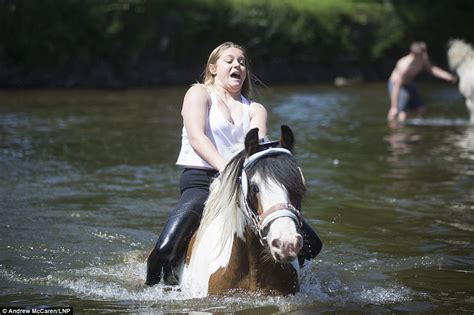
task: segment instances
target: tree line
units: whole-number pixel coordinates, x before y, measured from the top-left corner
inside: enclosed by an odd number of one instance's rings
[[[247,48],[252,69],[258,79],[266,83],[293,83],[332,80],[337,76],[358,77],[368,80],[385,79],[398,57],[407,52],[411,40],[423,40],[427,42],[431,58],[437,64],[446,65],[446,43],[451,38],[462,38],[472,43],[474,39],[474,1],[466,0],[379,0],[100,0],[0,0],[0,88],[52,87],[82,87],[115,88],[193,83],[198,80],[211,50],[223,41],[233,41]]]

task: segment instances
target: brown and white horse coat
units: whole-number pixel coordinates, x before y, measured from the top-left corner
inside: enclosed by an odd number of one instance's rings
[[[258,129],[253,129],[247,135],[245,141],[245,149],[230,161],[221,175],[211,184],[209,197],[206,203],[200,226],[192,239],[187,252],[181,282],[182,288],[196,297],[229,292],[234,289],[242,289],[246,291],[257,291],[267,294],[276,294],[287,295],[299,291],[299,268],[297,256],[303,244],[302,238],[298,231],[301,221],[299,209],[305,188],[301,173],[291,152],[294,140],[291,130],[283,125],[279,148],[266,148],[258,144]]]

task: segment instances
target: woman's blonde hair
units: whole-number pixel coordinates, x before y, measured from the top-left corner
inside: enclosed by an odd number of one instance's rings
[[[243,47],[232,42],[225,42],[214,49],[209,56],[203,75],[203,83],[208,86],[214,84],[214,76],[209,69],[211,64],[216,64],[217,60],[221,57],[223,51],[229,48],[235,48],[240,49],[243,53],[245,60],[246,70],[247,74],[242,86],[241,94],[247,98],[250,96],[252,90],[251,79],[251,74],[248,60],[246,51]]]

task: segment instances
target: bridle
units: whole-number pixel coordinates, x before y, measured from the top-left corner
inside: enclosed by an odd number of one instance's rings
[[[290,203],[278,203],[272,206],[259,214],[256,209],[252,209],[252,208],[248,201],[248,189],[249,185],[246,170],[257,161],[262,158],[267,156],[274,155],[285,154],[293,156],[289,150],[282,148],[268,148],[268,149],[255,153],[247,158],[244,162],[241,176],[242,196],[245,212],[251,223],[251,227],[253,231],[258,237],[261,244],[265,246],[266,235],[265,232],[272,222],[279,218],[287,217],[293,220],[298,228],[299,230],[301,227],[303,222],[301,212]]]

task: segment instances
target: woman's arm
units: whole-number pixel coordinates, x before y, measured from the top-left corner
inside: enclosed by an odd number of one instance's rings
[[[181,113],[190,144],[196,153],[216,170],[221,171],[224,169],[226,162],[206,134],[206,129],[210,100],[209,95],[204,86],[198,85],[193,85],[187,92],[184,98],[183,105]]]
[[[252,103],[250,109],[250,129],[257,128],[259,129],[259,137],[260,139],[264,138],[267,134],[267,112],[264,106],[259,103]]]

